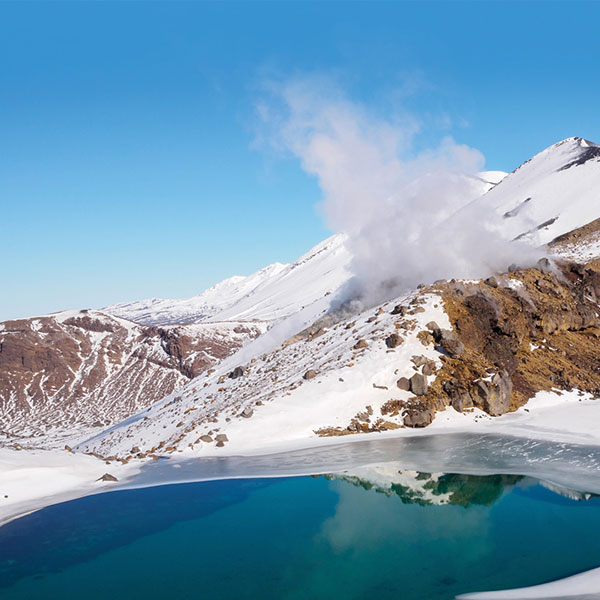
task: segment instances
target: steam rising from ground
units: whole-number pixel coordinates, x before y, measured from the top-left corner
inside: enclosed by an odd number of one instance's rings
[[[461,210],[482,193],[483,187],[479,176],[484,164],[484,156],[477,150],[457,143],[450,137],[444,138],[437,148],[414,156],[411,151],[418,128],[414,119],[404,117],[398,120],[385,119],[371,113],[364,107],[347,99],[339,90],[322,81],[296,80],[269,86],[269,99],[258,106],[259,115],[270,130],[270,140],[298,157],[306,171],[317,178],[324,195],[321,210],[330,229],[348,234],[348,247],[353,256],[351,267],[355,277],[346,296],[359,297],[368,304],[392,297],[421,283],[429,283],[442,278],[479,278],[504,269],[512,262],[528,262],[533,258],[530,247],[503,239],[498,232],[500,217],[482,206],[473,205]]]

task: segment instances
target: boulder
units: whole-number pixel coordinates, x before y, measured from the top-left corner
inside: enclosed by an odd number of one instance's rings
[[[444,329],[436,329],[433,334],[435,341],[451,358],[459,358],[462,354],[464,350],[464,345],[453,331]]]
[[[426,376],[429,376],[434,374],[436,370],[436,366],[434,361],[429,360],[423,365],[421,373]]]
[[[309,380],[317,376],[317,371],[312,369],[308,369],[303,376],[303,379],[308,380]]]
[[[395,348],[400,345],[401,345],[403,341],[402,337],[397,334],[398,333],[394,333],[392,334],[386,338],[385,342],[388,348]]]
[[[404,411],[403,422],[406,427],[417,428],[425,427],[431,424],[435,416],[435,412],[431,407],[413,402],[409,402]]]
[[[418,368],[422,366],[428,362],[428,360],[425,356],[421,355],[413,355],[410,360],[414,365]]]
[[[252,417],[253,413],[253,411],[250,407],[246,407],[240,414],[240,416],[244,418],[248,418]]]
[[[233,371],[229,373],[228,377],[232,379],[235,379],[240,377],[244,375],[244,368],[240,366],[237,366]]]
[[[410,379],[410,391],[418,396],[426,395],[428,388],[427,378],[423,375],[419,373],[415,373]]]
[[[397,387],[401,390],[406,391],[410,391],[410,383],[409,379],[405,377],[402,377],[397,380]]]
[[[366,348],[368,347],[368,343],[366,340],[362,339],[360,339],[352,348],[356,350]]]
[[[455,381],[446,381],[443,386],[444,391],[449,395],[451,405],[457,412],[463,412],[465,409],[473,407],[473,400],[470,393],[462,385]]]
[[[105,473],[105,474],[95,481],[104,481],[117,482],[118,480],[115,476],[109,473]]]
[[[497,416],[505,413],[509,410],[512,390],[512,382],[509,375],[505,370],[494,375],[490,381],[481,381],[477,382],[475,390],[477,397],[476,404],[491,416]]]
[[[392,315],[399,315],[403,316],[407,313],[407,308],[401,304],[397,304],[391,312]]]
[[[225,442],[229,441],[227,435],[225,434],[217,434],[215,438],[217,442]]]
[[[213,438],[209,435],[203,435],[199,438],[202,442],[209,443],[213,442]]]

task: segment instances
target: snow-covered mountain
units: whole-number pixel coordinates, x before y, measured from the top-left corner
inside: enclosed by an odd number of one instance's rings
[[[38,436],[66,436],[72,438],[75,433],[111,425],[161,399],[265,331],[264,324],[238,322],[197,324],[161,328],[143,326],[98,311],[83,310],[64,312],[38,318],[9,321],[0,324],[0,433],[35,445]]]
[[[149,325],[161,325],[179,323],[186,323],[208,319],[223,310],[233,305],[289,266],[279,263],[274,263],[246,277],[238,276],[231,277],[209,288],[200,294],[188,299],[159,299],[155,298],[112,305],[102,309],[107,313],[139,323]]]
[[[143,324],[169,324],[202,321],[220,321],[237,320],[274,322],[295,313],[325,295],[333,293],[351,276],[347,268],[350,257],[344,245],[345,235],[334,235],[316,246],[291,264],[275,263],[246,277],[234,276],[219,283],[197,296],[182,300],[162,300],[154,299],[113,305],[105,308],[105,312]]]
[[[600,146],[581,138],[573,137],[558,143],[541,152],[508,175],[500,171],[486,171],[470,181],[473,195],[480,197],[457,213],[484,208],[503,217],[497,228],[506,239],[524,239],[537,246],[548,243],[557,237],[598,218],[600,202]],[[233,319],[274,322],[291,315],[328,293],[333,293],[352,276],[349,269],[351,257],[345,246],[346,237],[339,233],[316,246],[292,264],[275,263],[245,277],[233,276],[189,299],[151,299],[112,305],[103,309],[107,313],[147,325],[177,324],[211,320],[222,321]]]
[[[336,234],[317,245],[291,264],[274,263],[248,276],[233,276],[215,285],[198,295],[188,299],[151,299],[112,305],[102,309],[107,313],[136,322],[149,325],[162,325],[203,321],[256,320],[274,323],[294,314],[328,294],[334,294],[351,276],[349,265],[352,258],[346,247],[346,235]],[[468,179],[468,186],[471,197],[480,196],[500,182],[507,174],[501,171],[487,171]]]
[[[599,322],[600,275],[592,270],[562,274],[547,265],[503,275],[489,282],[452,282],[413,292],[355,315],[327,322],[317,320],[331,307],[327,292],[334,292],[349,276],[343,236],[336,236],[215,314],[213,318],[279,318],[266,337],[262,336],[218,365],[215,372],[189,382],[183,388],[152,407],[82,445],[81,450],[128,455],[131,439],[135,439],[142,455],[178,451],[204,454],[214,452],[214,443],[230,446],[229,452],[294,446],[322,436],[387,431],[406,426],[423,426],[432,422],[438,411],[448,411],[477,422],[522,405],[538,391],[555,387],[591,389],[596,383],[596,346],[589,341]],[[494,185],[487,183],[487,192],[462,211],[485,208],[499,213],[503,236],[540,245],[600,218],[600,164],[596,145],[579,138],[570,138],[545,150]],[[567,359],[558,369],[555,348],[581,348],[577,364]]]
[[[426,383],[433,385],[446,366],[439,344],[431,344],[435,331],[427,325],[434,320],[441,329],[463,328],[464,314],[451,312],[464,304],[465,289],[437,287],[411,292],[353,316],[343,311],[329,315],[338,292],[351,277],[351,259],[343,233],[322,242],[290,265],[276,263],[249,276],[230,278],[187,300],[153,300],[114,305],[104,310],[58,315],[2,324],[0,363],[4,360],[4,396],[0,397],[0,425],[8,434],[41,434],[54,427],[106,426],[126,420],[80,447],[102,453],[130,453],[131,439],[147,454],[166,448],[211,451],[210,442],[197,441],[226,433],[240,451],[277,442],[299,443],[312,437],[394,429],[406,423],[406,403],[415,396],[411,387],[399,389],[396,381],[427,368]],[[502,234],[509,239],[519,238],[537,246],[600,219],[600,147],[580,138],[571,138],[546,149],[508,175],[500,172],[484,172],[472,182],[482,195],[452,216],[460,219],[462,211],[496,211]],[[537,310],[519,337],[507,336],[518,345],[535,334],[532,323],[555,323],[566,331],[578,331],[579,323],[591,324],[593,308],[575,298],[573,288],[564,288],[565,302],[579,316],[571,321],[553,313],[552,304],[542,293]],[[526,274],[500,277],[496,292],[490,292],[483,283],[470,285],[468,297],[495,294],[494,302],[512,316],[514,293],[535,298],[539,291]],[[500,390],[502,370],[486,359],[464,371],[471,377],[494,380],[490,393]],[[586,237],[585,261],[594,258],[594,229],[569,239],[571,257]],[[594,277],[575,275],[590,297],[596,294]],[[494,409],[477,397],[473,404],[478,420]],[[427,425],[440,406],[435,405],[412,419]],[[470,319],[479,319],[488,308],[462,307]],[[529,391],[516,383],[513,396],[524,402]],[[544,272],[547,286],[564,285]],[[472,331],[461,343],[475,344]],[[552,249],[566,256],[565,245]],[[452,394],[438,390],[448,403]],[[401,341],[390,343],[396,333]],[[84,326],[90,320],[101,325]]]
[[[501,233],[509,239],[524,239],[535,245],[547,244],[557,237],[582,226],[600,217],[600,146],[579,137],[573,137],[558,143],[544,150],[523,164],[464,210],[469,210],[483,205],[488,210],[493,210],[503,217],[500,226]]]

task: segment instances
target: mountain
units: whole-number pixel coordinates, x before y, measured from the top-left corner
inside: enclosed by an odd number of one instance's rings
[[[66,312],[36,318],[8,321],[0,324],[0,434],[32,443],[41,435],[57,437],[109,426],[161,399],[239,348],[247,341],[262,334],[266,328],[263,324],[236,322],[203,324],[174,327],[146,327],[97,311],[84,310]]]
[[[502,273],[488,280],[438,282],[353,315],[321,319],[331,308],[323,297],[307,319],[291,314],[294,325],[278,331],[277,327],[218,365],[215,372],[193,380],[162,401],[81,445],[81,450],[129,456],[132,439],[136,439],[139,456],[178,451],[199,454],[215,452],[215,444],[229,447],[228,452],[268,451],[305,443],[310,439],[427,426],[442,412],[447,420],[466,419],[476,423],[518,408],[542,390],[575,388],[593,394],[600,393],[599,313],[600,273],[591,266],[577,265],[563,259]],[[576,229],[587,227],[600,216],[600,203],[593,200],[600,187],[600,164],[593,143],[572,137],[539,154],[507,176],[462,211],[485,208],[499,212],[505,237],[524,240],[534,245],[545,244]],[[557,260],[563,250],[554,244]]]
[[[467,211],[494,211],[503,237],[546,245],[558,263],[545,262],[528,269],[514,268],[487,281],[437,282],[361,312],[352,304],[339,304],[338,293],[351,277],[351,258],[344,234],[333,235],[290,265],[276,263],[247,277],[233,277],[188,300],[151,300],[114,305],[100,311],[78,311],[0,324],[0,365],[4,379],[0,399],[0,426],[8,436],[76,434],[99,432],[78,448],[101,455],[144,456],[167,452],[213,453],[226,444],[230,453],[304,444],[310,439],[430,425],[440,413],[477,422],[524,405],[538,390],[578,388],[593,393],[598,385],[596,362],[597,303],[600,287],[594,260],[599,255],[600,203],[595,199],[600,187],[598,146],[580,138],[571,138],[544,150],[509,175],[499,172],[482,173],[471,183],[480,195],[451,217],[472,223]],[[588,265],[572,265],[572,259]]]

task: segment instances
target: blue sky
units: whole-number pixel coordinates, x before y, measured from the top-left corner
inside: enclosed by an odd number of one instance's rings
[[[600,142],[598,42],[599,2],[292,3],[0,3],[0,193],[2,229],[0,320],[77,307],[99,307],[114,302],[150,297],[188,297],[232,274],[247,274],[274,261],[289,262],[329,234],[314,207],[322,196],[316,181],[304,173],[297,159],[257,147],[255,106],[265,80],[319,74],[336,80],[353,100],[381,112],[403,109],[418,118],[422,128],[414,143],[415,152],[434,146],[447,135],[484,153],[488,169],[511,170],[542,148],[575,134]]]

